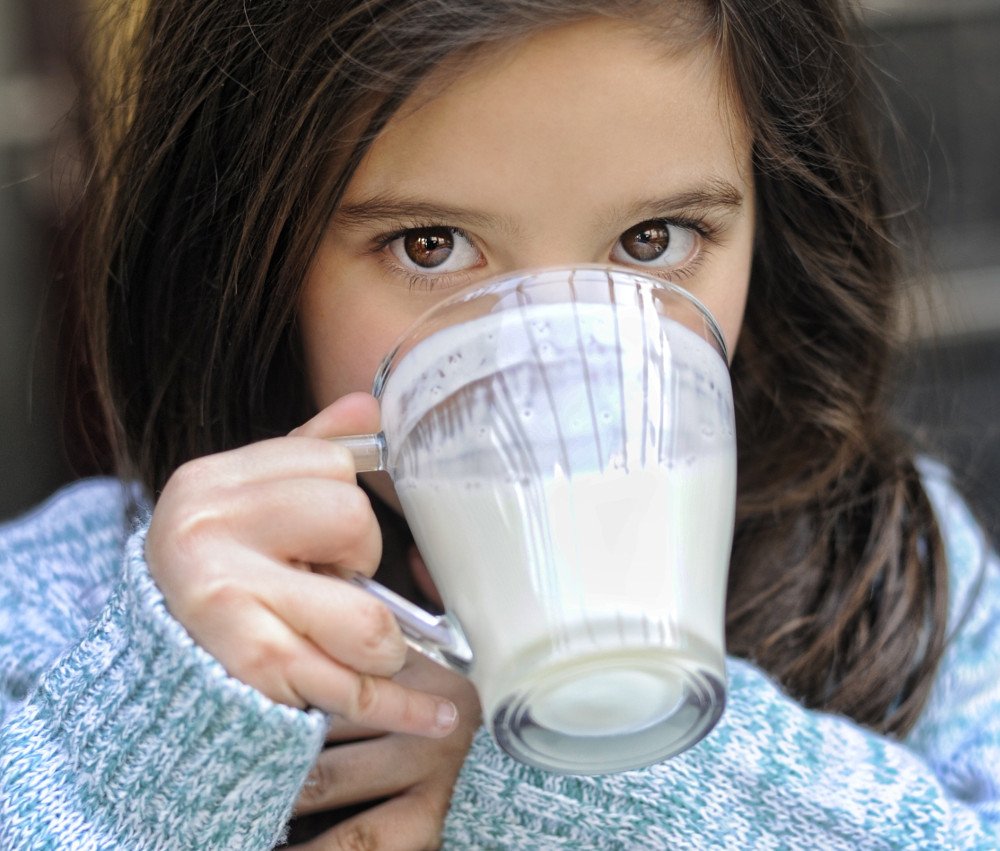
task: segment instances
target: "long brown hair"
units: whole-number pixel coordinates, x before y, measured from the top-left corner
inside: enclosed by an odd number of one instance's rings
[[[869,133],[870,75],[856,43],[860,25],[847,2],[835,0],[687,0],[655,4],[632,0],[330,0],[295,4],[280,0],[154,0],[117,47],[89,125],[107,131],[90,137],[92,170],[83,199],[82,270],[89,334],[88,354],[124,475],[136,477],[154,494],[184,460],[286,432],[311,413],[294,314],[298,291],[321,235],[366,147],[419,81],[446,57],[566,22],[602,14],[664,27],[666,45],[687,37],[714,45],[727,68],[733,97],[752,133],[759,225],[745,326],[733,365],[739,436],[738,513],[728,600],[728,648],[760,664],[807,706],[842,712],[877,730],[900,734],[911,728],[923,704],[945,640],[946,580],[940,537],[909,450],[887,419],[886,388],[901,271],[892,211]]]

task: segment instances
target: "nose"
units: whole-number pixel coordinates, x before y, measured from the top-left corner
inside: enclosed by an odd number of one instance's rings
[[[609,263],[608,252],[602,248],[598,249],[592,244],[586,244],[565,233],[560,233],[537,239],[533,239],[527,244],[523,243],[498,258],[497,269],[501,274],[520,270],[553,267],[568,267]]]

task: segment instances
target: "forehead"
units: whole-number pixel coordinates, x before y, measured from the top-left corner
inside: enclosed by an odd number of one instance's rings
[[[512,189],[538,197],[605,195],[612,182],[638,191],[643,183],[676,184],[709,178],[749,181],[749,140],[738,111],[731,102],[722,64],[716,52],[705,42],[670,40],[668,34],[613,20],[593,20],[551,29],[501,47],[451,59],[417,89],[376,139],[348,189],[348,196],[419,192],[433,184],[436,192],[473,192],[487,205],[493,196],[509,195]]]

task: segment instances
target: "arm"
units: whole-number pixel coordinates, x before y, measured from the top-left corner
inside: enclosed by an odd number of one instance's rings
[[[0,598],[0,623],[5,634],[4,720],[0,733],[0,847],[14,850],[32,848],[270,848],[280,838],[299,788],[319,750],[325,728],[324,716],[278,705],[233,679],[193,642],[166,610],[142,558],[144,530],[131,536],[109,599],[103,606],[87,599],[88,591],[110,568],[100,566],[115,548],[112,540],[103,541],[98,553],[81,549],[79,533],[49,551],[83,560],[57,570],[28,547],[5,538],[4,591]],[[53,624],[24,617],[17,604],[15,583],[35,581],[45,585],[45,604],[62,612]],[[55,650],[44,643],[62,630],[67,643],[60,657],[44,660],[45,671],[28,698],[18,693],[26,682],[12,667],[30,668]],[[64,500],[33,520],[33,529],[57,522],[63,529],[74,525],[63,516],[76,508]],[[38,623],[35,641],[24,643],[24,629]],[[91,605],[99,611],[88,623]]]
[[[952,573],[953,637],[924,717],[905,743],[882,737],[841,717],[803,709],[757,668],[740,660],[730,660],[728,707],[718,726],[703,742],[682,755],[643,771],[597,778],[558,777],[528,769],[503,756],[481,732],[456,787],[445,835],[450,847],[544,849],[593,847],[622,849],[715,847],[722,848],[997,848],[1000,844],[1000,566],[966,511],[944,480],[928,473],[928,489],[937,506],[945,536]]]

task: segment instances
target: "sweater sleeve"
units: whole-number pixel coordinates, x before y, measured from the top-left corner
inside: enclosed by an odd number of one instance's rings
[[[802,708],[761,671],[743,660],[728,660],[728,706],[718,725],[701,743],[674,758],[644,770],[600,777],[564,777],[538,772],[508,759],[482,731],[459,778],[445,830],[446,847],[461,849],[620,849],[705,848],[940,849],[1000,849],[1000,564],[942,472],[927,467],[924,476],[945,535],[951,575],[952,636],[922,718],[905,742],[883,737],[844,718]]]
[[[57,623],[80,623],[79,633],[66,626],[65,647],[43,666],[35,682],[32,668],[48,652],[38,644],[54,630],[38,628],[36,641],[23,644],[16,660],[4,653],[4,718],[0,733],[0,847],[7,849],[266,849],[280,841],[297,794],[322,744],[326,718],[272,703],[257,691],[229,677],[219,664],[197,646],[168,612],[147,571],[143,555],[145,525],[128,537],[122,557],[119,545],[107,597],[88,621],[80,612],[101,569],[78,563],[57,567],[74,548],[49,547],[5,540],[0,616],[4,640],[19,640],[10,633],[35,622],[11,610],[13,581],[37,582],[40,571],[50,608],[56,599],[63,612]],[[75,554],[83,560],[105,558],[108,545]],[[31,533],[44,525],[45,514],[25,526]],[[64,500],[57,508],[70,512],[86,510]],[[29,673],[16,676],[18,659]]]

